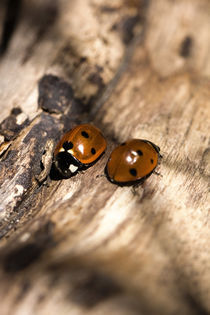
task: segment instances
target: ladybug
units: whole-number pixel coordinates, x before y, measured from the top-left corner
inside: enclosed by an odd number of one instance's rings
[[[148,140],[138,139],[132,139],[123,143],[114,149],[111,154],[106,165],[105,169],[105,173],[109,181],[120,186],[125,186],[134,185],[142,182],[151,175],[158,164],[159,158],[161,157],[160,153],[160,148],[156,145]]]
[[[82,124],[75,127],[65,134],[61,139],[55,149],[54,154],[54,158],[53,162],[55,170],[64,178],[68,178],[76,174],[80,170],[85,169],[94,164],[100,157],[106,149],[107,144],[105,139],[100,130],[94,126],[89,124]]]

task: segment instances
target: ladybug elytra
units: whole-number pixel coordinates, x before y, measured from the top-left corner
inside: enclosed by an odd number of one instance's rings
[[[161,157],[160,153],[160,148],[151,142],[147,140],[137,139],[132,139],[123,143],[114,149],[111,154],[105,168],[105,173],[108,179],[113,183],[122,186],[128,185],[132,185],[143,182],[147,178],[150,176],[158,164],[159,158]]]

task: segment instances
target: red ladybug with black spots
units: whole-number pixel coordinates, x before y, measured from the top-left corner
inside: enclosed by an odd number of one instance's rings
[[[56,170],[63,178],[68,178],[76,174],[80,170],[85,169],[89,167],[95,163],[101,156],[105,151],[107,146],[106,141],[100,130],[94,126],[90,124],[82,124],[75,127],[65,134],[64,135],[56,147],[54,153],[54,158],[53,163]]]
[[[105,173],[109,181],[115,184],[122,186],[137,185],[135,184],[141,183],[152,174],[157,166],[159,161],[160,156],[160,148],[156,145],[148,140],[136,139],[132,139],[123,143],[114,149],[111,154],[108,160],[107,164],[105,168]]]

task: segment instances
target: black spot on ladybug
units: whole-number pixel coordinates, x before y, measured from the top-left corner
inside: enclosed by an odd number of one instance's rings
[[[130,170],[130,174],[135,177],[136,177],[137,173],[136,169],[135,168],[131,168]]]
[[[96,152],[95,148],[91,148],[91,153],[94,155]]]
[[[151,162],[152,165],[154,161],[153,159],[150,160]]]
[[[144,153],[140,150],[137,151],[137,152],[139,156],[142,156],[143,154]]]
[[[67,141],[63,143],[63,148],[67,151],[73,148],[73,144],[74,143],[70,142]]]
[[[89,134],[85,131],[82,131],[81,134],[84,138],[89,138]]]

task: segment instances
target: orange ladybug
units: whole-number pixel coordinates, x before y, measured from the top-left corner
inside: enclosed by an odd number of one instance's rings
[[[82,124],[75,127],[65,134],[64,135],[56,147],[54,153],[54,159],[53,163],[55,168],[62,177],[68,178],[76,174],[80,170],[85,169],[95,163],[105,151],[107,146],[106,141],[100,130],[92,125],[88,124]]]
[[[150,176],[158,164],[159,158],[161,157],[160,153],[160,148],[156,145],[148,140],[136,139],[132,139],[123,143],[114,149],[111,154],[108,160],[107,164],[105,168],[105,173],[107,177],[112,183],[117,184],[121,186],[129,185],[133,185],[138,183],[142,183],[144,180]]]

